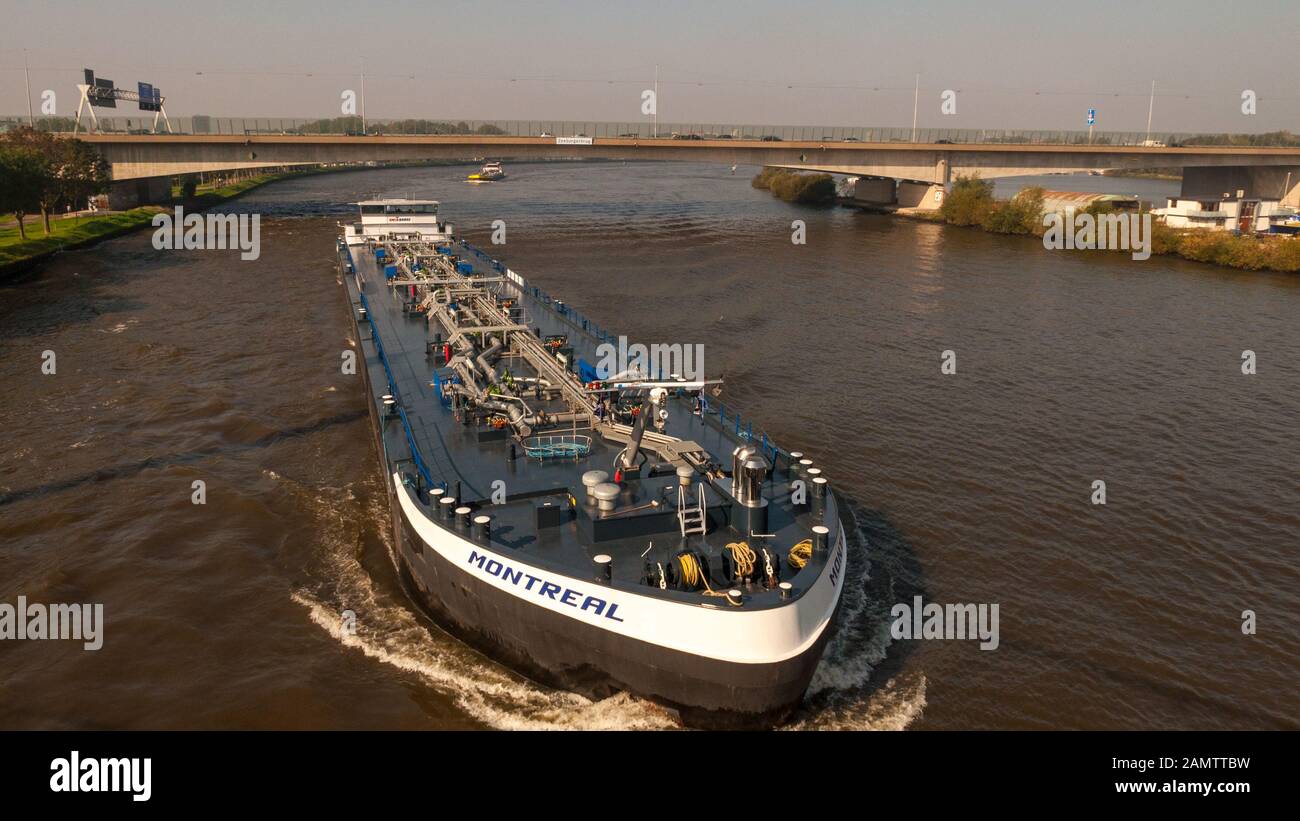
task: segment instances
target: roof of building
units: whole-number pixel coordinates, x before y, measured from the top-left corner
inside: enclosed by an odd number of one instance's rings
[[[1100,202],[1133,202],[1139,198],[1135,195],[1075,192],[1044,190],[1043,199],[1063,203],[1074,203],[1084,205]]]

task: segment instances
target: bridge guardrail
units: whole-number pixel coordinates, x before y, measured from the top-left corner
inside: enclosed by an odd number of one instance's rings
[[[660,138],[692,135],[722,139],[772,139],[786,141],[1012,144],[1144,146],[1217,145],[1272,147],[1300,146],[1300,135],[1284,131],[1258,134],[1237,134],[1094,131],[1040,130],[900,128],[852,126],[778,125],[727,123],[659,123],[657,133]],[[365,125],[366,134],[415,135],[585,136],[597,139],[616,137],[651,139],[656,129],[650,122],[615,122],[540,120],[471,120],[439,118],[435,119],[367,119]],[[338,135],[363,133],[360,118],[311,119],[254,117],[216,117],[198,116],[171,118],[172,133],[226,135]],[[111,116],[99,118],[100,131],[108,133],[152,134],[152,118]],[[72,131],[72,119],[65,117],[42,116],[34,118],[38,128],[54,131]],[[27,123],[27,116],[0,116],[0,132]]]

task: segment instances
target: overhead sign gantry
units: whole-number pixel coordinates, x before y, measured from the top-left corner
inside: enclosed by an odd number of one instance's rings
[[[116,88],[112,80],[104,78],[96,78],[92,69],[84,69],[85,82],[77,86],[81,94],[74,127],[74,134],[78,132],[83,110],[89,113],[92,129],[99,129],[99,122],[94,110],[97,107],[108,108],[115,108],[118,100],[137,103],[140,111],[155,111],[152,132],[157,133],[160,116],[169,134],[173,132],[163,104],[165,99],[158,88],[150,84],[141,82],[137,84],[137,91]]]

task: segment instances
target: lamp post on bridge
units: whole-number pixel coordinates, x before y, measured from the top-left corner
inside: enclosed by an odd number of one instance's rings
[[[914,103],[914,110],[913,115],[911,141],[915,144],[917,137],[917,116],[919,104],[919,72],[915,76]]]
[[[26,48],[23,52],[26,89],[27,105],[29,113],[29,126],[35,128],[30,83],[30,74]]]
[[[1149,145],[1151,137],[1151,131],[1154,102],[1154,98],[1156,86],[1156,81],[1153,79],[1151,86],[1151,90],[1149,102],[1149,106],[1147,126],[1145,143]]]

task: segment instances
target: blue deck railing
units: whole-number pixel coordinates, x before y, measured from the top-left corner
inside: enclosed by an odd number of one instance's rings
[[[406,412],[385,351],[365,294],[359,291],[361,305],[366,310],[366,319],[371,331],[373,343],[388,380],[388,393],[394,398],[396,407],[410,452],[417,471],[423,480],[426,488],[434,487],[431,473],[421,454],[417,444]]]

